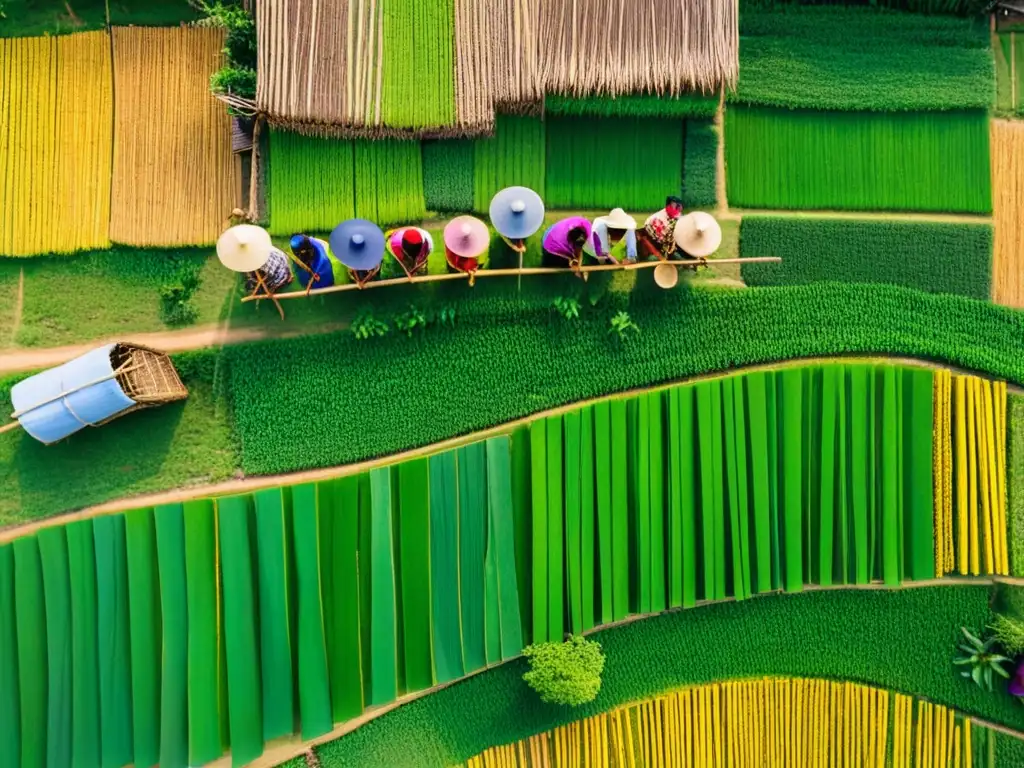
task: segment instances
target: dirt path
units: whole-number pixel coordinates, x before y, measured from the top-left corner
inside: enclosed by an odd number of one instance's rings
[[[58,365],[102,345],[116,341],[137,343],[171,353],[269,339],[290,338],[307,335],[332,332],[346,328],[345,322],[313,327],[283,329],[279,331],[264,327],[236,328],[215,324],[174,331],[147,333],[126,333],[81,344],[43,349],[17,349],[0,352],[0,375],[29,371]]]

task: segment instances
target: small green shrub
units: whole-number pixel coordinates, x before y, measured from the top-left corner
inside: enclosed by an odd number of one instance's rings
[[[1024,621],[1002,614],[996,614],[989,628],[993,631],[993,636],[1006,653],[1012,656],[1024,654]]]
[[[639,333],[639,328],[633,321],[628,312],[624,311],[620,311],[611,318],[609,333],[615,333],[620,342],[625,342],[630,332]]]
[[[202,265],[192,260],[174,254],[168,257],[177,265],[175,282],[165,284],[160,287],[160,312],[162,321],[168,326],[179,327],[193,323],[198,315],[198,311],[191,301],[201,282],[200,271]]]
[[[395,316],[394,321],[395,329],[400,332],[411,338],[417,330],[421,331],[425,330],[428,324],[428,317],[423,311],[414,305],[410,305],[406,311]]]
[[[545,703],[569,706],[578,706],[596,699],[600,689],[605,660],[599,643],[590,641],[576,634],[563,643],[551,642],[527,646],[522,652],[531,667],[523,676],[523,680],[535,691]]]
[[[1010,674],[1001,666],[1011,660],[995,652],[997,637],[993,636],[983,641],[962,626],[961,631],[968,642],[959,644],[961,654],[953,660],[954,665],[967,667],[959,672],[963,677],[971,679],[980,687],[988,691],[993,691],[993,673],[1006,679],[1010,679]]]
[[[373,316],[372,311],[365,310],[353,319],[350,329],[355,338],[362,340],[384,337],[389,333],[390,329],[389,325]]]
[[[580,304],[578,300],[571,297],[560,296],[554,299],[553,306],[558,313],[566,320],[574,320],[579,318]]]

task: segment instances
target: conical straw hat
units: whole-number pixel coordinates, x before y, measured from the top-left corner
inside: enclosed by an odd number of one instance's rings
[[[364,271],[373,269],[380,265],[383,259],[385,246],[385,237],[383,231],[374,223],[364,219],[350,219],[339,224],[328,237],[331,251],[342,264],[350,269]]]
[[[709,214],[703,212],[695,211],[681,217],[675,226],[674,237],[676,245],[687,254],[694,257],[706,257],[715,252],[721,244],[722,236],[721,228],[715,219]]]
[[[543,223],[545,210],[543,202],[538,194],[529,188],[519,186],[504,188],[493,197],[489,207],[489,214],[492,225],[499,234],[510,239],[525,239],[536,233]]]
[[[654,279],[657,286],[664,289],[672,289],[678,282],[678,268],[672,264],[664,263],[655,267],[654,272]]]
[[[234,226],[225,231],[217,241],[216,249],[219,260],[227,268],[237,272],[253,272],[265,266],[268,260],[273,246],[269,234],[263,228],[253,225],[244,224]]]
[[[460,216],[451,220],[445,228],[443,238],[446,247],[456,256],[462,258],[477,258],[489,247],[490,239],[490,233],[485,223],[479,219],[471,216]]]

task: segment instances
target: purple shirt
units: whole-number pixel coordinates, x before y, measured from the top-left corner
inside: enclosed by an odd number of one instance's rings
[[[593,238],[595,243],[595,249],[599,255],[602,253],[599,242],[593,234],[590,221],[582,217],[570,217],[561,220],[552,225],[544,234],[542,242],[542,248],[549,253],[569,259],[575,258],[576,251],[569,239],[569,231],[578,227],[584,228],[588,241]]]

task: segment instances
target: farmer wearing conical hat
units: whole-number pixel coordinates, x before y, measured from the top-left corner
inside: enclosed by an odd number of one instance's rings
[[[384,254],[385,244],[384,232],[375,224],[363,219],[352,219],[341,223],[332,232],[329,239],[331,251],[347,269],[352,280],[361,288],[379,273]]]
[[[577,216],[561,219],[546,230],[542,238],[543,262],[545,266],[565,267],[565,265],[577,272],[581,266],[584,245],[592,240],[593,236],[591,224],[586,218]],[[598,243],[593,243],[596,249]]]
[[[296,271],[300,284],[304,287],[324,288],[334,285],[333,268],[328,253],[328,244],[322,240],[310,237],[304,234],[294,234],[290,240],[290,247],[297,261],[301,266]]]
[[[451,220],[445,228],[443,235],[446,259],[450,272],[462,272],[470,275],[470,283],[472,286],[475,272],[479,269],[479,262],[490,246],[490,233],[485,222],[471,216],[460,216]]]
[[[625,259],[631,262],[636,261],[637,255],[636,229],[637,222],[621,208],[615,208],[608,215],[596,218],[592,224],[593,244],[589,242],[584,246],[584,252],[600,261],[621,262]]]
[[[676,246],[674,238],[674,228],[682,213],[682,202],[680,198],[675,196],[667,196],[665,208],[650,216],[645,222],[643,242],[645,252],[660,259],[669,259],[676,253]]]
[[[424,229],[417,227],[409,226],[388,231],[385,236],[389,251],[410,278],[417,273],[422,273],[426,271],[428,258],[433,249],[433,241],[431,235]]]

